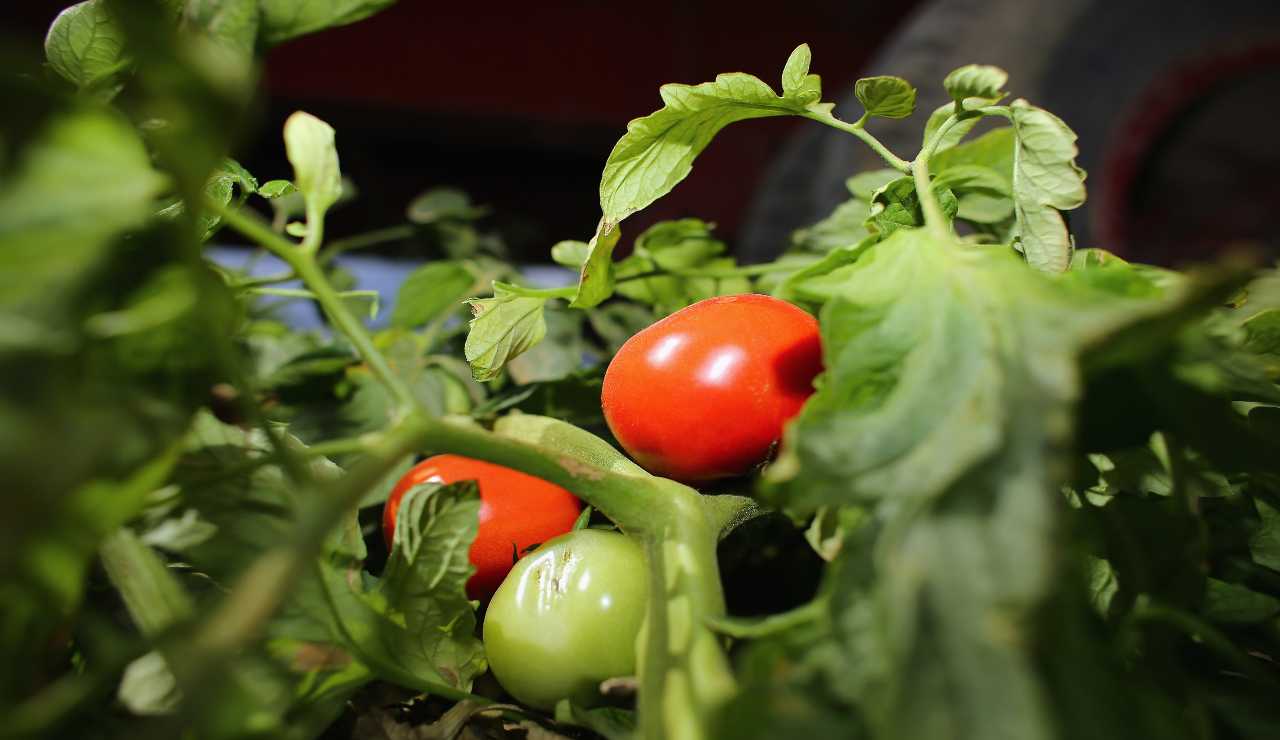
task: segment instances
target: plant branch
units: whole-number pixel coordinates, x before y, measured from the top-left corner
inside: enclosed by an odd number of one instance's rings
[[[283,259],[311,291],[337,329],[345,335],[376,376],[391,392],[403,410],[416,407],[416,401],[406,385],[393,371],[381,353],[377,350],[364,326],[348,310],[340,295],[332,286],[315,259],[314,254],[274,232],[261,220],[242,211],[224,207],[214,201],[208,201],[209,205],[222,216],[223,220],[232,228]]]
[[[230,288],[234,290],[242,290],[274,285],[298,280],[298,277],[293,271],[271,275],[252,277],[230,283]]]
[[[931,180],[928,167],[928,157],[922,154],[912,164],[912,171],[926,226],[936,238],[945,239],[951,238],[951,231],[931,186]]]
[[[910,174],[911,170],[910,163],[895,155],[881,142],[861,126],[862,121],[852,124],[839,120],[829,113],[822,114],[809,112],[801,115],[807,118],[827,125],[853,135],[861,140],[874,151],[891,167],[905,174]]]
[[[323,266],[339,255],[346,252],[369,247],[384,243],[406,239],[414,234],[414,226],[410,224],[402,224],[335,240],[324,246],[317,258],[319,263]]]

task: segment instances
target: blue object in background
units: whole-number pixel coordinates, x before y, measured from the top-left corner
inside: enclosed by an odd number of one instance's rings
[[[348,255],[336,257],[334,263],[353,275],[356,281],[355,290],[374,290],[380,294],[379,313],[371,320],[364,314],[366,326],[383,329],[386,325],[400,287],[408,275],[424,263],[391,259],[370,255]],[[216,264],[257,277],[286,273],[289,268],[281,259],[258,250],[236,247],[207,247],[205,252]],[[315,302],[305,299],[279,299],[281,303],[275,312],[281,321],[298,330],[327,330]],[[518,268],[525,282],[530,287],[548,288],[561,287],[573,284],[577,277],[573,271],[556,265],[526,265]],[[271,287],[303,289],[302,281],[289,281]]]

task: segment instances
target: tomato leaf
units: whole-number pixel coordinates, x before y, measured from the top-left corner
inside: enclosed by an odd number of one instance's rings
[[[615,265],[615,276],[620,281],[615,289],[618,294],[655,307],[658,314],[667,314],[700,300],[718,295],[746,292],[750,291],[750,281],[740,277],[717,278],[679,275],[680,271],[698,269],[709,270],[733,268],[735,264],[732,258],[721,257],[726,250],[726,244],[712,235],[713,224],[690,218],[655,224],[637,237],[632,255]],[[636,279],[640,275],[655,276]]]
[[[151,211],[151,203],[166,184],[165,178],[153,169],[141,140],[120,119],[105,112],[86,112],[56,117],[22,155],[17,168],[0,187],[0,306],[16,307],[67,288],[83,278],[85,270],[103,258],[110,240],[123,231],[141,226]]]
[[[68,7],[61,11],[50,26],[44,42],[45,52],[50,65],[58,74],[82,89],[103,85],[128,64],[124,46],[124,33],[107,9],[105,0],[87,0]]]
[[[582,367],[587,347],[582,337],[582,327],[586,320],[582,312],[552,307],[544,309],[543,316],[547,329],[544,339],[526,351],[510,359],[506,367],[511,379],[521,385],[559,380],[569,376]]]
[[[962,118],[944,134],[935,147],[935,155],[956,145],[976,126],[981,117],[975,113]],[[922,144],[931,141],[946,120],[956,113],[956,103],[946,103],[934,110],[927,119]],[[991,98],[966,98],[962,103],[965,110],[996,104],[1001,98],[993,97]]]
[[[587,244],[586,253],[581,265],[578,287],[570,303],[573,308],[588,308],[598,305],[611,295],[614,287],[614,268],[612,253],[621,235],[621,229],[617,225],[609,226],[603,218],[598,225],[596,233]]]
[[[488,213],[487,208],[472,205],[470,198],[465,192],[454,188],[434,188],[416,197],[407,208],[406,215],[409,221],[418,224],[431,224],[446,220],[457,220],[468,221],[477,219]]]
[[[871,206],[866,224],[885,237],[902,228],[912,228],[924,225],[924,216],[912,177],[902,177],[885,185],[872,195]],[[949,219],[955,218],[958,207],[957,198],[946,185],[935,182],[931,185],[935,196],[945,216]]]
[[[495,284],[495,294],[493,298],[469,300],[474,314],[464,348],[465,357],[471,366],[475,380],[484,381],[493,379],[511,359],[531,348],[543,339],[547,329],[544,313],[545,298],[519,295],[503,288],[500,284]]]
[[[973,64],[958,68],[947,75],[943,82],[944,87],[953,100],[962,102],[969,98],[992,99],[1000,99],[1006,94],[1001,90],[1008,78],[1008,73],[999,67]]]
[[[1059,118],[1022,100],[1016,100],[1010,107],[1017,140],[1014,157],[1013,190],[1017,222],[1013,241],[1035,268],[1050,272],[1060,272],[1067,269],[1074,246],[1060,211],[1074,209],[1083,204],[1085,198],[1084,173],[1074,162],[1077,153],[1076,136]]]
[[[903,78],[892,76],[876,76],[857,80],[855,84],[855,95],[862,104],[869,116],[896,119],[907,118],[914,112],[917,92],[915,88]]]
[[[721,74],[714,81],[695,85],[667,84],[659,91],[665,107],[649,115],[630,121],[626,134],[618,141],[607,160],[600,186],[600,201],[605,221],[612,226],[666,194],[689,174],[694,160],[724,126],[736,121],[765,117],[802,114],[821,98],[818,77],[808,74],[809,49],[804,44],[793,52],[785,68],[783,96],[779,96],[765,83],[755,76],[743,73]]]
[[[261,16],[263,42],[272,45],[302,35],[332,27],[350,24],[368,17],[393,4],[396,0],[311,0],[301,4],[293,0],[258,0]]]
[[[853,198],[839,205],[824,219],[808,227],[797,230],[792,236],[793,249],[821,254],[826,254],[837,248],[855,245],[871,234],[865,225],[871,213],[871,208],[868,204],[870,193],[867,200]]]
[[[468,690],[472,679],[485,669],[482,647],[475,634],[475,614],[465,593],[465,583],[474,571],[467,554],[477,532],[480,506],[479,494],[474,480],[449,485],[430,483],[410,489],[402,499],[395,530],[396,537],[384,575],[367,602],[384,617],[372,630],[367,623],[349,622],[344,626],[375,671],[404,685],[423,686],[423,682],[436,682]]]
[[[476,278],[466,263],[457,261],[438,261],[426,264],[410,273],[401,285],[391,312],[390,323],[394,327],[409,328],[421,326],[444,315],[461,305],[463,300],[474,291]]]
[[[1067,404],[1077,392],[1073,363],[1082,341],[1137,305],[1100,295],[1091,303],[1076,307],[1076,287],[1057,284],[1022,268],[1003,251],[935,241],[919,230],[899,229],[852,262],[825,275],[832,292],[821,313],[826,371],[821,388],[794,423],[782,456],[768,477],[805,482],[786,496],[790,506],[813,512],[818,506],[897,495],[909,490],[927,498],[940,492],[971,466],[1000,447],[1012,394],[1021,394],[1019,383],[1031,383],[1037,398]],[[1068,317],[1054,323],[1054,334],[1040,328],[1030,332],[1017,329],[1018,322],[1059,312]],[[996,337],[1021,337],[1021,347],[1001,346]]]

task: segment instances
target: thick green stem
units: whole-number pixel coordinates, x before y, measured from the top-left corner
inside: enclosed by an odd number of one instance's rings
[[[912,164],[912,171],[926,226],[935,236],[941,239],[950,238],[951,234],[950,228],[932,189],[928,165],[928,157],[922,154]]]
[[[892,153],[889,149],[871,134],[864,129],[862,124],[866,117],[852,124],[840,120],[829,114],[807,113],[803,116],[853,135],[861,140],[880,156],[889,166],[905,174],[909,174],[911,170],[911,164]]]
[[[717,530],[701,505],[697,492],[675,483],[663,495],[664,507],[656,507],[649,516],[662,519],[662,526],[643,538],[650,576],[650,598],[647,616],[637,645],[638,665],[640,736],[648,740],[668,738],[703,738],[711,734],[708,722],[719,706],[733,695],[736,685],[728,660],[709,624],[726,613],[716,557]]]

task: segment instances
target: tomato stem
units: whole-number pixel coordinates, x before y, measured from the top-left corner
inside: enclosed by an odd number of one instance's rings
[[[314,294],[315,298],[337,329],[344,334],[373,372],[388,389],[401,407],[401,411],[416,408],[417,404],[410,390],[394,372],[374,344],[363,324],[353,316],[316,261],[314,250],[307,247],[305,242],[299,245],[272,231],[266,223],[238,209],[227,207],[210,199],[205,201],[209,207],[218,213],[227,225],[282,259]]]
[[[911,173],[911,164],[896,155],[874,136],[863,128],[865,117],[857,122],[850,124],[835,117],[829,112],[825,111],[819,112],[812,111],[802,114],[806,118],[819,122],[853,135],[861,140],[886,162],[890,167],[906,174]]]

